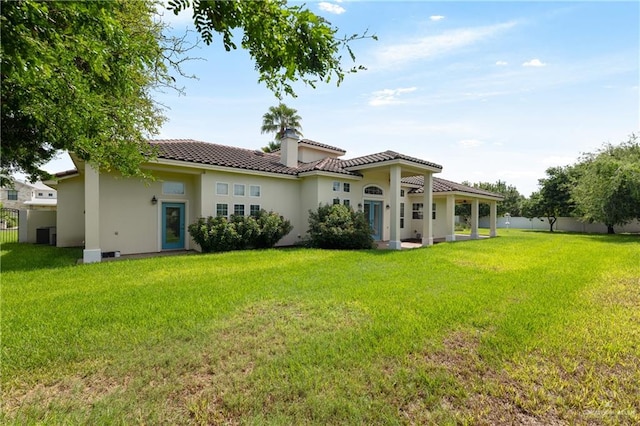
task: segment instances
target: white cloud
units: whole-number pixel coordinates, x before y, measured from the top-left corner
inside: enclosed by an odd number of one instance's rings
[[[498,61],[494,64],[497,66],[507,66],[508,64],[508,62],[504,61]]]
[[[444,32],[440,35],[428,36],[392,45],[386,45],[379,49],[376,53],[378,64],[383,67],[396,65],[414,61],[432,58],[479,42],[508,30],[516,25],[515,21],[489,26],[466,28]]]
[[[340,5],[327,2],[320,2],[318,5],[319,9],[323,11],[334,14],[338,14],[338,15],[343,13],[347,11],[342,7]]]
[[[547,65],[548,64],[544,63],[538,59],[536,58],[534,59],[530,59],[532,60],[523,63],[522,66],[527,67],[543,67]]]
[[[430,15],[430,20],[433,21],[439,21],[444,19],[446,17],[442,15],[432,15],[431,17]]]
[[[465,139],[467,140],[462,140],[458,142],[459,145],[465,148],[475,148],[483,144],[483,142],[479,140],[475,139]]]
[[[409,88],[386,89],[372,92],[369,102],[369,106],[378,106],[405,103],[398,98],[403,94],[410,93],[415,91],[418,89],[415,87],[407,87]]]

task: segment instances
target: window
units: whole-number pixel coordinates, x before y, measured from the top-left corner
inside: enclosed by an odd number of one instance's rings
[[[242,204],[235,204],[234,207],[234,215],[243,216],[244,216],[245,212],[245,206]]]
[[[8,190],[7,193],[7,199],[10,200],[18,200],[18,191],[16,190]]]
[[[180,182],[163,182],[162,185],[162,190],[163,194],[168,195],[183,195],[185,192],[185,188],[184,183]]]
[[[38,192],[37,196],[40,197],[44,196],[43,195],[43,192]]]
[[[412,218],[415,219],[423,219],[423,204],[421,203],[413,203],[412,208]]]
[[[347,207],[350,207],[350,200],[346,199],[344,200],[343,201],[343,205]]]
[[[403,197],[405,196],[405,190],[402,190],[401,188],[400,192],[400,196]]]
[[[254,204],[250,205],[250,215],[255,216],[257,216],[261,209],[260,205],[257,205]]]
[[[216,204],[216,215],[219,216],[228,217],[228,205],[226,204]]]
[[[366,194],[373,195],[378,195],[382,196],[383,194],[383,190],[380,188],[376,186],[369,186],[364,189],[364,193]]]
[[[250,185],[250,189],[249,194],[251,197],[260,197],[261,195],[261,187],[257,185]]]
[[[234,184],[234,196],[245,196],[245,185],[241,184]]]
[[[50,197],[53,197],[53,193],[48,193],[49,198]]]
[[[333,205],[337,205],[340,204],[340,199],[338,198],[334,198],[333,201]]]
[[[337,181],[334,181],[333,184],[333,191],[336,192],[340,191],[341,185],[341,183]]]
[[[435,220],[436,218],[436,203],[433,203],[432,206],[432,219]]]
[[[402,229],[404,228],[405,208],[405,203],[400,203],[400,228]]]
[[[348,192],[346,193],[350,192],[350,183],[345,183],[347,182],[343,183],[343,192]]]
[[[216,184],[216,194],[219,195],[228,195],[228,183],[223,183],[219,182],[217,183]]]

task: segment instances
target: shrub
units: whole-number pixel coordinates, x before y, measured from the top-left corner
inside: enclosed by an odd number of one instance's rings
[[[373,240],[371,227],[367,219],[362,212],[355,212],[350,208],[343,205],[336,204],[330,205],[320,206],[316,212],[309,210],[309,245],[313,247],[332,249],[368,249],[373,247]]]
[[[290,232],[293,228],[289,220],[287,220],[273,212],[268,212],[264,210],[260,210],[257,214],[253,216],[257,224],[259,231],[252,242],[253,247],[258,248],[268,248],[272,247],[282,238]]]
[[[217,217],[199,218],[197,222],[189,225],[188,230],[193,239],[201,248],[203,252],[239,250],[251,248],[266,248],[273,247],[278,241],[292,230],[291,222],[273,212],[268,212],[261,210],[258,214],[251,216],[232,215],[230,219],[223,217]]]

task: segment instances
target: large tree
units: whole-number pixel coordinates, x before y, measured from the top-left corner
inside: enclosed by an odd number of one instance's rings
[[[157,131],[164,118],[151,96],[152,88],[158,84],[172,85],[162,48],[162,26],[152,18],[156,12],[152,3],[137,1],[43,2],[22,0],[2,2],[1,17],[2,88],[1,113],[2,148],[1,165],[4,173],[24,171],[34,179],[47,175],[38,168],[54,157],[59,150],[68,150],[102,170],[118,170],[126,175],[141,174],[139,166],[148,152],[144,137]]]
[[[213,43],[217,32],[221,36],[223,45],[227,51],[238,48],[233,38],[237,28],[242,30],[241,47],[246,49],[256,64],[256,69],[260,75],[259,79],[280,98],[285,94],[296,96],[291,83],[299,80],[313,87],[318,81],[329,82],[334,78],[339,85],[345,75],[365,68],[361,66],[352,66],[348,69],[343,68],[341,50],[345,49],[353,62],[355,57],[348,43],[359,38],[377,38],[366,34],[338,37],[338,30],[323,18],[311,12],[304,4],[289,6],[285,0],[238,1],[170,0],[168,8],[178,14],[192,8],[192,14],[196,28],[207,45]]]
[[[466,181],[462,184],[502,195],[505,198],[501,201],[497,202],[497,215],[501,216],[508,213],[512,216],[521,216],[522,203],[525,197],[521,195],[515,186],[509,185],[504,181],[499,180],[494,183],[486,182],[470,183]],[[455,209],[458,216],[470,217],[471,213],[471,204],[457,204]],[[490,206],[482,202],[479,207],[479,217],[490,216]]]
[[[564,167],[551,167],[546,170],[546,178],[539,179],[540,190],[533,193],[529,199],[524,202],[522,212],[524,217],[533,218],[547,218],[550,228],[551,233],[558,217],[570,216],[574,213],[575,206],[572,200],[571,192],[573,184],[573,177],[574,171],[570,166]]]
[[[590,222],[602,222],[608,227],[608,233],[614,233],[614,225],[622,225],[636,218],[640,218],[640,144],[636,135],[630,135],[629,140],[618,145],[605,144],[601,149],[594,153],[585,154],[576,168],[579,175],[572,193],[576,203],[577,211],[582,220]]]
[[[157,19],[156,0],[133,1],[117,0],[79,2],[44,2],[33,0],[16,0],[1,2],[2,105],[0,118],[2,129],[1,167],[3,174],[25,172],[35,179],[47,175],[39,168],[62,150],[71,151],[103,171],[116,170],[125,175],[144,175],[139,165],[152,155],[144,140],[158,131],[164,119],[161,109],[152,97],[153,88],[159,85],[173,86],[175,80],[170,74],[171,66],[180,61],[180,55],[176,56],[176,42],[163,37],[163,24]],[[243,30],[241,45],[254,59],[260,80],[277,95],[294,94],[291,83],[299,80],[312,86],[318,81],[342,81],[346,73],[356,71],[362,67],[343,68],[340,51],[345,48],[353,58],[348,42],[362,36],[337,38],[337,29],[301,5],[289,6],[282,0],[260,1],[198,1],[179,0],[169,2],[169,9],[177,13],[192,6],[194,23],[206,43],[214,42],[214,34],[219,34],[227,51],[237,47],[232,38],[239,28]]]
[[[263,115],[261,130],[261,133],[274,133],[274,141],[271,141],[268,146],[261,148],[266,152],[271,152],[280,149],[280,141],[283,137],[286,129],[290,129],[300,136],[302,136],[301,131],[302,127],[300,123],[302,119],[297,113],[297,110],[289,107],[282,103],[277,106],[269,107],[268,112]]]

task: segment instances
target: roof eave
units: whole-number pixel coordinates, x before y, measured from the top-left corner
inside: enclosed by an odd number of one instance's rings
[[[442,166],[436,165],[429,165],[413,162],[409,160],[401,159],[395,159],[385,160],[354,166],[345,167],[345,170],[352,171],[363,170],[377,168],[381,168],[393,165],[398,165],[403,166],[403,172],[412,173],[422,173],[426,171],[433,173],[440,173],[442,170]]]

